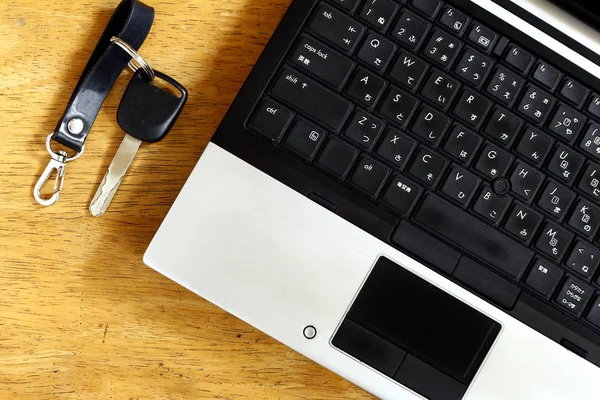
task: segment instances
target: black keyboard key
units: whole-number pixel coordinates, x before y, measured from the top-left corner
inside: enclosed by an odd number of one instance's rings
[[[402,220],[391,238],[392,243],[406,250],[420,258],[426,262],[431,264],[435,267],[449,274],[453,272],[461,256],[461,254],[444,243],[404,220]]]
[[[463,256],[456,268],[453,276],[500,305],[507,309],[512,309],[520,293],[520,289],[508,281],[502,278],[489,269],[474,261],[468,258]],[[520,277],[523,271],[517,271]]]
[[[414,134],[427,142],[434,147],[437,147],[437,145],[450,124],[450,119],[444,115],[428,106],[423,105],[417,115],[413,120],[411,130]]]
[[[551,181],[549,181],[546,185],[537,203],[539,207],[546,211],[558,220],[562,220],[566,214],[567,211],[575,198],[575,194],[571,190],[566,188]]]
[[[589,195],[598,202],[600,202],[600,167],[595,164],[589,163],[580,179],[577,187],[585,193]]]
[[[464,89],[454,107],[454,114],[463,120],[466,124],[475,129],[479,127],[486,116],[492,105],[490,101],[481,95],[469,89]]]
[[[409,172],[427,185],[431,187],[435,186],[445,170],[447,163],[445,159],[425,148],[421,148],[416,152],[409,170]]]
[[[427,33],[429,30],[431,25],[425,20],[408,11],[403,11],[392,32],[392,36],[398,40],[404,45],[412,50],[416,50],[421,44],[425,38]]]
[[[505,57],[505,61],[510,65],[519,71],[522,75],[527,75],[534,61],[534,57],[529,53],[518,46],[512,45],[509,50]]]
[[[528,86],[522,99],[518,107],[518,111],[524,115],[530,118],[541,126],[547,118],[556,100],[554,97],[534,86]]]
[[[528,126],[522,135],[521,139],[516,148],[516,151],[533,163],[537,165],[541,165],[550,152],[554,141],[550,136],[535,129],[535,128]]]
[[[570,243],[572,242],[574,235],[570,233],[561,227],[551,222],[546,222],[543,227],[540,235],[536,243],[536,247],[554,260],[557,261],[561,260],[565,255]]]
[[[364,105],[370,108],[375,104],[381,95],[385,87],[385,81],[380,77],[362,68],[358,68],[347,87],[346,92],[353,98]]]
[[[492,52],[492,54],[496,56],[497,57],[501,57],[504,52],[508,46],[510,41],[507,37],[503,36],[501,36],[497,41]]]
[[[584,236],[591,239],[596,235],[600,226],[600,208],[593,205],[587,200],[579,200],[579,201],[573,210],[568,222],[570,226],[574,228]]]
[[[597,328],[600,329],[600,296],[597,296],[594,302],[590,308],[586,317],[587,320]]]
[[[508,153],[493,145],[489,144],[484,147],[475,166],[475,168],[488,177],[493,179],[505,176],[512,163],[514,158]]]
[[[540,61],[537,65],[534,73],[533,74],[533,79],[542,85],[547,89],[553,91],[556,87],[561,79],[562,75],[558,70],[544,62]]]
[[[587,120],[587,118],[581,113],[566,105],[560,104],[550,121],[549,126],[550,131],[558,135],[572,144],[579,136]]]
[[[562,269],[553,264],[541,259],[536,259],[532,266],[532,268],[525,280],[525,284],[546,298],[549,298],[558,285],[563,275]]]
[[[588,302],[590,301],[593,294],[593,289],[587,285],[569,277],[564,283],[555,300],[563,308],[577,316],[581,316]]]
[[[585,134],[580,142],[580,147],[588,154],[599,160],[600,160],[600,124],[593,122],[588,126]]]
[[[276,141],[279,140],[292,120],[294,115],[294,113],[274,101],[269,99],[264,99],[260,106],[256,108],[254,115],[250,123],[250,127],[254,129]]]
[[[451,242],[479,257],[484,261],[505,272],[516,279],[521,276],[533,256],[533,252],[518,244],[513,240],[455,206],[432,195],[427,195],[421,206],[414,215],[415,220],[424,226],[439,234]]]
[[[568,77],[563,83],[560,90],[560,95],[571,102],[577,107],[581,107],[584,102],[587,98],[589,91],[585,86],[578,82]]]
[[[588,112],[596,117],[600,118],[600,95],[596,94],[594,94],[591,99],[588,105],[587,110]]]
[[[332,2],[340,6],[346,10],[350,12],[352,12],[360,2],[360,0],[329,0]]]
[[[483,25],[476,23],[471,26],[471,28],[468,35],[468,39],[477,47],[482,50],[489,53],[493,48],[495,44],[498,37],[497,33]]]
[[[430,19],[434,18],[442,3],[442,0],[410,0],[410,5],[415,9],[421,12]]]
[[[489,73],[492,66],[492,60],[488,57],[470,48],[466,48],[462,56],[455,69],[455,72],[474,86],[479,87],[485,80]]]
[[[509,232],[519,239],[525,242],[529,242],[533,237],[542,220],[541,215],[522,205],[517,203],[518,204],[514,204],[504,223],[504,228]]]
[[[370,66],[378,71],[382,71],[387,66],[396,50],[396,46],[392,42],[377,34],[373,33],[369,33],[363,43],[357,55],[358,58]]]
[[[375,334],[349,319],[345,319],[332,340],[332,345],[378,371],[388,376],[393,376],[406,355],[406,352],[384,339],[380,336]]]
[[[470,200],[475,192],[481,181],[474,175],[458,167],[453,167],[447,177],[442,187],[441,191],[454,201],[463,206],[465,206]]]
[[[426,82],[421,90],[421,95],[443,110],[447,109],[458,90],[460,84],[456,80],[451,78],[447,75],[437,70],[433,70]]]
[[[379,155],[394,165],[397,169],[402,170],[405,166],[416,145],[416,142],[397,130],[389,129],[378,147],[377,154]]]
[[[521,162],[518,162],[510,179],[512,192],[527,201],[531,201],[534,197],[542,183],[544,178],[543,174],[535,169]]]
[[[570,149],[562,145],[558,145],[555,150],[547,166],[548,171],[554,174],[562,180],[570,184],[573,183],[585,160],[584,157],[576,153]]]
[[[600,249],[597,248],[583,241],[577,241],[571,252],[571,253],[565,264],[567,267],[583,276],[589,282],[594,276],[600,263]]]
[[[315,163],[338,177],[343,179],[349,171],[351,165],[358,155],[358,151],[349,145],[333,137],[329,137]]]
[[[447,6],[440,15],[439,22],[451,30],[456,34],[460,36],[465,32],[469,19],[466,15],[456,9],[452,7]]]
[[[381,199],[385,203],[405,216],[409,214],[418,199],[422,189],[404,177],[396,174],[392,179],[390,184],[385,191]]]
[[[318,10],[308,28],[309,29],[329,42],[337,46],[348,54],[352,52],[356,46],[365,29],[364,26],[332,7],[327,5],[322,5]]]
[[[398,4],[391,0],[367,0],[363,6],[359,14],[359,17],[376,28],[383,31],[387,29],[391,21],[399,8]]]
[[[483,188],[472,209],[478,214],[496,226],[500,222],[511,200],[510,197],[498,195],[486,184]]]
[[[418,100],[407,93],[394,87],[391,87],[384,98],[380,103],[379,108],[380,113],[402,128],[404,128],[416,109],[418,104]]]
[[[283,141],[284,145],[305,158],[311,160],[325,137],[325,132],[321,129],[310,122],[303,119],[297,119],[296,121],[290,129]]]
[[[312,80],[290,68],[285,67],[275,84],[271,90],[272,94],[288,103],[309,115],[332,130],[337,132],[349,114],[352,108],[352,104],[348,101],[322,85]]]
[[[395,64],[389,69],[389,77],[412,91],[418,87],[427,71],[429,64],[409,53],[403,50],[399,55]]]
[[[351,118],[344,131],[344,135],[353,141],[354,143],[367,150],[372,149],[376,142],[383,127],[383,122],[369,113],[361,110],[357,110],[352,118]]]
[[[447,136],[447,140],[443,147],[444,151],[458,159],[464,164],[468,164],[472,160],[475,153],[483,140],[476,134],[456,124],[452,129],[451,133]]]
[[[510,147],[520,131],[523,124],[523,120],[504,109],[497,107],[484,128],[484,133],[500,142],[504,147],[508,148]]]
[[[453,62],[460,50],[461,46],[461,42],[457,39],[449,34],[448,34],[440,29],[435,29],[431,35],[428,43],[424,46],[423,51],[424,56],[445,68],[448,68]]]
[[[348,77],[354,65],[354,63],[328,47],[309,37],[302,37],[291,58],[292,62],[298,67],[307,71],[335,87],[338,90]]]
[[[513,104],[524,84],[524,80],[520,76],[503,66],[499,66],[495,71],[487,87],[487,92],[506,105],[509,106]]]
[[[356,167],[349,180],[353,184],[371,196],[376,197],[385,181],[390,173],[389,169],[376,162],[368,156],[362,156],[358,162]]]

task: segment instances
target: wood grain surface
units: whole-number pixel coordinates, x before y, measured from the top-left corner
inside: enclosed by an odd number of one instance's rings
[[[291,0],[145,0],[157,10],[154,28],[140,52],[155,68],[172,76],[189,88],[190,100],[173,131],[160,143],[142,147],[106,215],[100,219],[89,216],[88,205],[123,136],[116,122],[116,108],[131,74],[125,71],[111,93],[88,138],[84,157],[68,165],[62,198],[55,206],[44,208],[36,204],[31,194],[35,183],[49,159],[43,142],[62,114],[76,82],[116,4],[116,0],[0,1],[0,294],[0,399],[191,399],[210,398],[233,399],[370,399],[370,395],[142,265],[144,251]]]

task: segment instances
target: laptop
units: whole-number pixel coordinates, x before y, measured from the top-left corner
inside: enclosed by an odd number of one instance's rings
[[[600,33],[570,13],[583,14],[592,25],[595,4],[564,0],[563,8],[542,0],[294,0],[203,154],[143,258],[148,266],[380,398],[410,400],[597,399],[600,379],[600,113]]]

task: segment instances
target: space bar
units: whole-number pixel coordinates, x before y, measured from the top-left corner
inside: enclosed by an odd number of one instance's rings
[[[473,254],[517,280],[521,277],[533,256],[533,252],[529,250],[470,215],[447,202],[432,195],[428,195],[413,218],[419,223]]]

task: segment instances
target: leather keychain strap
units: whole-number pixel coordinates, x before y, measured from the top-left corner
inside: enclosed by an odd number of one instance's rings
[[[151,28],[154,18],[154,9],[137,0],[123,0],[116,9],[100,39],[84,70],[62,117],[59,122],[51,139],[73,150],[78,153],[82,151],[85,141],[96,118],[108,94],[119,76],[132,58],[110,39],[115,36],[128,44],[137,51],[141,47]]]

